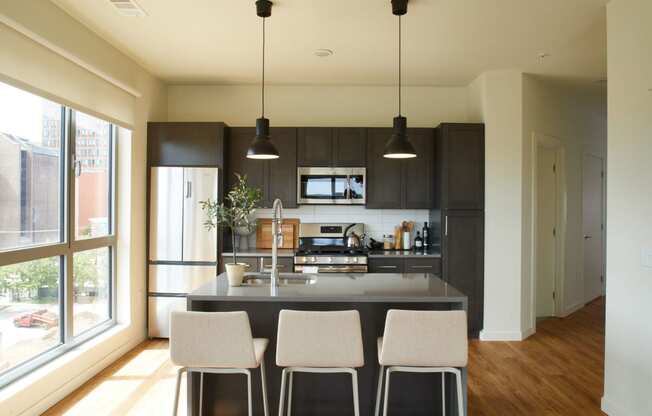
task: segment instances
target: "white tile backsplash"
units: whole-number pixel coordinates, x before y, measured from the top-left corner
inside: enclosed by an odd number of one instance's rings
[[[295,209],[284,209],[283,214],[285,218],[298,218],[301,222],[320,223],[336,222],[341,223],[364,223],[367,235],[381,242],[383,234],[393,234],[394,228],[404,221],[416,221],[416,226],[413,238],[416,234],[416,230],[421,230],[424,222],[429,221],[429,210],[367,209],[363,206],[309,205],[303,205]],[[274,215],[271,209],[260,209],[256,211],[256,218],[270,218]]]

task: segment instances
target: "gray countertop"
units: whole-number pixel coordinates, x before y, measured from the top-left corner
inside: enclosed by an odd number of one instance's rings
[[[238,251],[237,254],[238,256],[247,257],[271,257],[272,251],[271,249],[261,249],[253,248],[242,252]],[[278,249],[278,257],[294,257],[295,249]],[[231,256],[234,254],[231,252],[223,252],[222,255],[224,257]]]
[[[413,258],[440,258],[441,256],[439,249],[435,249],[426,253],[419,253],[412,251],[391,251],[375,250],[369,251],[368,256],[370,258],[385,258],[390,257]],[[238,256],[247,257],[271,257],[271,249],[259,249],[253,248],[248,250],[236,253]],[[296,251],[292,249],[278,249],[278,257],[293,257]],[[221,256],[225,257],[232,256],[232,252],[223,252]]]
[[[441,258],[441,252],[437,249],[424,253],[420,253],[413,251],[393,251],[373,250],[368,253],[368,258],[392,258],[396,257],[401,258]]]
[[[316,278],[315,283],[303,285],[280,285],[275,296],[271,295],[269,285],[229,287],[226,274],[222,273],[217,277],[188,295],[188,301],[242,301],[324,302],[410,302],[461,303],[466,310],[467,297],[455,288],[432,274],[380,274],[366,273],[344,274],[335,273],[310,275],[290,274],[281,273],[281,280],[285,277],[293,278],[306,277]],[[247,276],[260,276],[252,273]]]

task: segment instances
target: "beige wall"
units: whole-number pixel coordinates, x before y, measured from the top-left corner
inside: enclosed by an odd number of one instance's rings
[[[567,197],[566,204],[565,277],[562,297],[563,305],[558,314],[565,315],[584,305],[583,259],[582,176],[583,154],[592,154],[604,159],[606,144],[606,91],[603,86],[597,85],[580,88],[548,81],[529,75],[525,75],[523,86],[523,284],[522,296],[523,302],[522,313],[523,331],[530,332],[535,326],[532,299],[533,274],[531,269],[533,257],[532,246],[532,205],[533,191],[532,158],[533,134],[549,136],[559,140],[564,148],[564,168]]]
[[[14,383],[0,392],[0,415],[24,415],[39,414],[145,338],[145,209],[146,121],[166,120],[167,98],[165,86],[147,73],[125,56],[49,2],[43,1],[1,1],[0,8],[0,80],[40,94],[54,100],[112,121],[133,129],[133,137],[126,135],[119,145],[118,234],[117,278],[118,282],[119,327],[71,352]]]
[[[390,126],[397,112],[397,91],[396,87],[374,86],[271,86],[266,89],[266,115],[272,126]],[[222,121],[232,126],[253,126],[256,118],[260,117],[260,97],[261,91],[259,86],[169,86],[168,111],[170,121]],[[403,114],[407,117],[409,127],[434,127],[443,121],[456,122],[468,122],[466,87],[405,87],[403,93]]]
[[[652,320],[652,268],[642,266],[642,251],[652,254],[652,133],[652,24],[652,3],[648,0],[612,0],[608,5],[608,122],[608,135],[607,263],[605,386],[602,407],[610,416],[640,416],[652,414]]]

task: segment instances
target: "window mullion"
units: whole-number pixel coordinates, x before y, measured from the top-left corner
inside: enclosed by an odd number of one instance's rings
[[[64,343],[69,344],[73,339],[73,314],[74,294],[73,263],[73,251],[75,215],[75,180],[76,148],[76,126],[75,113],[72,109],[68,109],[67,114],[67,128],[66,140],[68,152],[66,160],[67,165],[66,170],[67,219],[66,224],[67,252],[65,256],[64,267],[64,313],[63,317],[64,327]]]

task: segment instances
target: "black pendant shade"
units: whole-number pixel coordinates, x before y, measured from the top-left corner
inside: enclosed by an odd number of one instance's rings
[[[401,48],[402,41],[401,34],[401,16],[407,14],[407,6],[408,0],[392,0],[392,13],[399,17],[399,34],[398,39],[399,43],[398,72],[399,77],[398,88],[398,103],[399,115],[393,119],[393,131],[392,135],[385,145],[384,158],[400,159],[413,158],[417,156],[416,152],[407,135],[407,119],[401,115]]]
[[[256,134],[247,152],[247,158],[254,159],[275,159],[280,157],[278,151],[272,142],[269,136],[269,119],[263,118],[258,118],[256,121]]]
[[[412,158],[417,156],[415,149],[409,140],[406,131],[407,121],[405,117],[400,116],[393,118],[393,133],[386,145],[384,155],[385,158],[393,158],[397,159]]]
[[[272,2],[268,0],[258,0],[256,3],[257,16],[261,17],[263,21],[262,30],[263,28],[262,45],[262,67],[261,100],[261,117],[256,120],[256,134],[247,151],[246,157],[250,159],[276,159],[280,157],[278,151],[270,139],[269,128],[269,119],[264,117],[265,89],[265,18],[270,17],[271,15]]]

